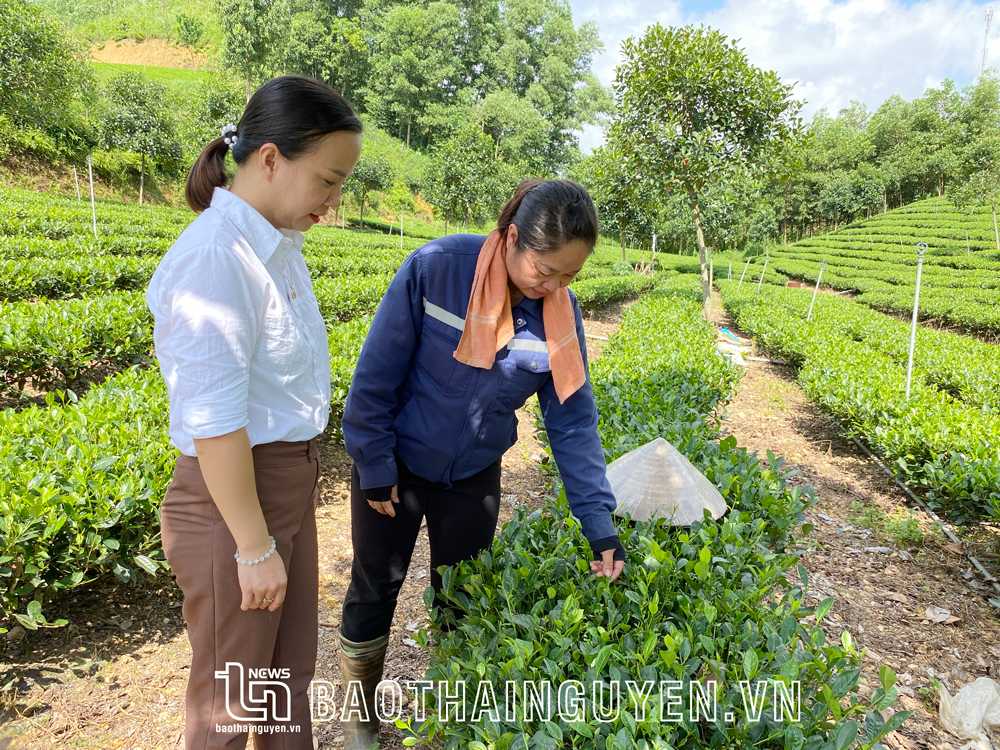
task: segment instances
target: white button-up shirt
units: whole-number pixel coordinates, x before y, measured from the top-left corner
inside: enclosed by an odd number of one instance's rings
[[[194,439],[217,437],[246,426],[251,446],[268,442],[308,440],[324,431],[329,419],[331,376],[327,332],[302,254],[303,233],[293,230],[277,230],[250,205],[224,188],[215,188],[210,207],[192,222],[161,260],[146,291],[146,302],[154,318],[154,350],[168,389],[170,442],[186,455],[196,456]]]

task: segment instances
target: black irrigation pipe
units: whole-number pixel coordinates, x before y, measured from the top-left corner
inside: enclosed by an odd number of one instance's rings
[[[934,513],[926,502],[916,494],[872,452],[836,418],[830,416],[831,421],[837,426],[842,435],[847,435],[858,448],[877,465],[880,470],[892,478],[894,483],[926,513],[939,524],[947,537],[952,541],[964,545],[962,540],[947,523]],[[992,586],[996,593],[1000,596],[1000,581],[990,574],[978,559],[972,554],[965,552],[965,556],[980,574],[987,584]],[[781,361],[753,357],[757,361],[764,361],[776,364],[791,364]]]
[[[847,435],[856,446],[869,458],[876,464],[879,469],[893,479],[894,483],[926,513],[939,524],[947,537],[953,542],[959,543],[964,547],[963,541],[953,530],[951,526],[937,515],[922,498],[917,495],[903,482],[866,446],[854,435],[844,428],[843,424],[831,415],[830,420],[836,424],[842,435]],[[990,574],[978,559],[972,554],[965,552],[965,556],[988,584],[992,586],[996,593],[1000,596],[1000,581]],[[751,358],[759,361],[763,361],[778,364],[777,360],[767,360],[763,358]],[[779,364],[789,364],[784,361]]]
[[[925,501],[917,495],[873,453],[855,435],[849,435],[852,442],[856,445],[877,465],[880,470],[892,478],[895,484],[926,513],[941,526],[944,533],[952,541],[960,544],[964,547],[963,540],[954,532],[952,528],[933,511]],[[1000,581],[990,574],[978,559],[972,554],[965,552],[966,557],[980,574],[986,582],[992,586],[996,593],[1000,595]],[[837,419],[831,418],[844,434],[850,434]]]

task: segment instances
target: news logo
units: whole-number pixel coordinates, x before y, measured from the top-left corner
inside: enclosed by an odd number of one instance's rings
[[[290,721],[291,691],[288,685],[282,681],[290,678],[290,670],[286,668],[281,669],[261,668],[247,670],[247,679],[244,679],[244,666],[237,662],[226,662],[226,670],[215,671],[215,677],[224,681],[227,713],[236,721],[247,722]],[[237,703],[246,715],[238,715],[233,712],[232,705]],[[279,691],[283,691],[284,701],[278,701]],[[239,700],[233,700],[236,693]]]

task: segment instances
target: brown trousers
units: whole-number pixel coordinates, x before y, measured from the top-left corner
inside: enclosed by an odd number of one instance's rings
[[[258,609],[240,610],[242,595],[238,579],[237,545],[205,485],[197,458],[181,454],[176,460],[173,476],[161,505],[162,542],[166,558],[184,595],[183,613],[193,654],[186,696],[185,750],[246,747],[249,727],[254,728],[254,747],[258,750],[312,750],[309,686],[314,675],[318,640],[318,556],[315,512],[318,501],[319,456],[315,438],[308,441],[263,443],[252,448],[257,491],[269,534],[273,536],[289,577],[283,605],[274,612]],[[271,669],[268,673],[249,675],[255,669]]]

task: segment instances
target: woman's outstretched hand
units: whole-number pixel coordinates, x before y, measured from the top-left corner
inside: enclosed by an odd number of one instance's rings
[[[385,501],[367,500],[368,504],[379,513],[395,518],[395,510],[392,504],[399,504],[398,491],[398,484],[391,487],[391,499]]]
[[[613,581],[617,579],[623,570],[624,562],[621,560],[613,560],[615,550],[611,549],[601,553],[602,559],[593,561],[590,564],[591,569],[599,579],[601,577],[606,577]]]
[[[617,579],[623,570],[626,555],[625,550],[617,534],[612,536],[591,542],[591,547],[595,559],[590,564],[591,569],[598,578],[605,577],[613,581]]]

